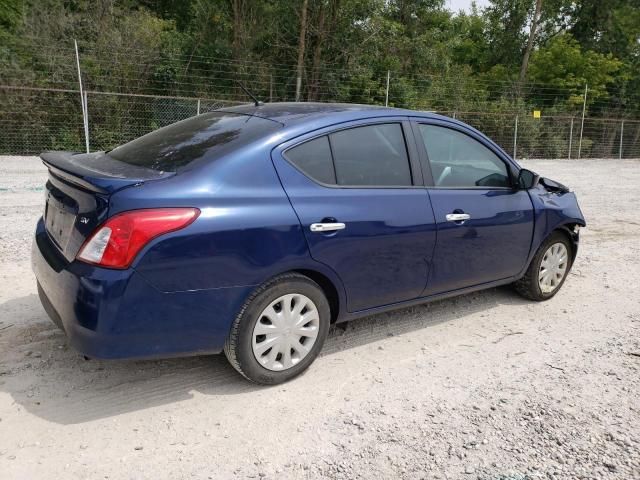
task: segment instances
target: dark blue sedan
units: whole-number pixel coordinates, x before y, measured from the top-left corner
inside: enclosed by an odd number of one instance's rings
[[[318,355],[332,323],[503,284],[513,284],[518,292],[535,301],[554,297],[565,280],[577,253],[579,227],[586,225],[574,194],[562,185],[522,168],[491,140],[470,126],[446,117],[407,110],[343,104],[283,103],[229,108],[193,117],[156,131],[107,152],[88,154],[53,152],[41,154],[49,173],[44,214],[37,224],[32,256],[41,302],[49,315],[66,333],[72,346],[90,358],[160,357],[225,352],[232,365],[248,379],[265,384],[284,382],[305,370]]]

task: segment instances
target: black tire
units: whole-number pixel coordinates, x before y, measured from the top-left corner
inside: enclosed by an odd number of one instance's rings
[[[525,298],[536,301],[544,301],[549,299],[556,295],[564,283],[572,267],[573,251],[573,246],[571,242],[563,232],[555,231],[542,243],[532,260],[524,276],[514,283],[515,290]],[[542,292],[538,280],[541,263],[545,253],[549,247],[559,242],[563,243],[567,250],[567,267],[564,276],[553,291],[546,293]]]
[[[329,302],[319,285],[306,276],[294,273],[289,273],[275,277],[255,290],[245,303],[233,323],[224,348],[225,355],[232,366],[241,374],[250,381],[261,384],[272,385],[286,382],[305,371],[320,353],[329,330],[331,317]],[[289,369],[277,371],[270,370],[262,366],[255,357],[252,347],[252,335],[256,324],[261,314],[270,304],[281,296],[293,293],[298,293],[306,296],[316,305],[319,315],[318,335],[310,351],[296,364]]]

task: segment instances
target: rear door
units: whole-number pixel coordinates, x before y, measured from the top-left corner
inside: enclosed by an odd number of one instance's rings
[[[347,310],[352,312],[420,297],[426,285],[435,241],[434,217],[423,182],[415,145],[409,122],[402,118],[386,118],[378,121],[363,121],[346,124],[337,129],[326,129],[284,144],[273,152],[273,160],[282,183],[300,220],[313,258],[331,267],[341,279],[346,290]]]
[[[504,158],[478,135],[471,131],[451,124],[425,121],[414,123],[418,146],[421,150],[426,182],[437,225],[438,237],[433,260],[433,269],[425,295],[436,294],[508,278],[518,274],[524,268],[532,241],[534,216],[532,203],[527,191],[514,188],[513,169]]]

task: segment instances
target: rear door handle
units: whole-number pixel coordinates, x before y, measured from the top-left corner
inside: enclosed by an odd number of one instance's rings
[[[446,215],[446,220],[452,222],[463,222],[470,219],[472,217],[468,214],[464,213],[452,213]]]
[[[310,225],[311,232],[328,232],[340,230],[345,229],[346,225],[343,223],[332,222],[334,223],[315,223]]]

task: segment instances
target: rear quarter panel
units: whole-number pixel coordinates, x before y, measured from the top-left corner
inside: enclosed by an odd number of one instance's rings
[[[280,183],[270,159],[271,141],[265,141],[244,148],[227,157],[168,179],[126,189],[113,196],[110,215],[135,208],[151,208],[165,206],[187,206],[200,208],[201,213],[198,219],[186,229],[161,237],[151,242],[134,261],[133,268],[153,286],[163,292],[193,291],[241,286],[257,286],[277,274],[292,270],[311,269],[330,276],[321,265],[311,259],[299,221]]]

